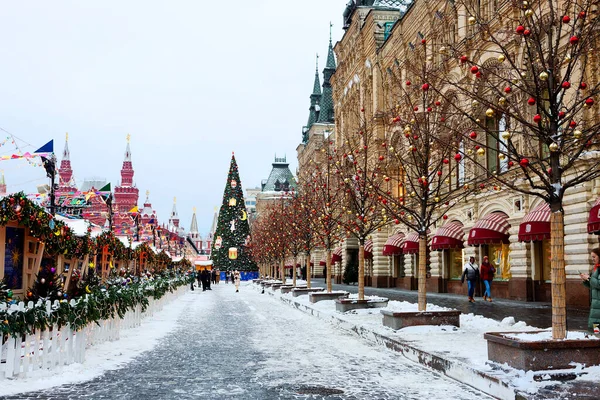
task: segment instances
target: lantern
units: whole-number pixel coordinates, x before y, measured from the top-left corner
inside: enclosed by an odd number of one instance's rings
[[[238,255],[238,249],[234,247],[230,247],[232,248],[229,248],[229,259],[233,260],[237,259]]]

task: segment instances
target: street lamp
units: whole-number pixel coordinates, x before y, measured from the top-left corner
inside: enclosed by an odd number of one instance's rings
[[[55,213],[55,187],[56,165],[56,158],[53,152],[49,157],[41,156],[42,162],[48,178],[50,178],[51,183],[50,188],[50,212],[53,216]]]

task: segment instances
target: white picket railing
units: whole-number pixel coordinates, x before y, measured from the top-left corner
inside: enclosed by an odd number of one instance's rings
[[[36,331],[35,333],[15,338],[11,336],[3,339],[0,354],[0,380],[7,378],[24,378],[30,372],[42,369],[52,369],[65,365],[84,362],[86,349],[94,345],[108,341],[114,341],[119,339],[121,330],[140,326],[142,319],[162,310],[163,306],[188,291],[188,285],[183,285],[171,293],[167,293],[160,300],[149,299],[149,305],[143,313],[139,305],[133,310],[129,310],[122,319],[117,317],[101,321],[97,324],[92,322],[78,331],[71,330],[68,325],[59,329],[56,325],[50,330]],[[17,310],[25,310],[25,304],[21,302],[16,305],[11,305]],[[49,312],[52,303],[48,301],[46,307]],[[33,303],[29,302],[27,307],[32,307]]]

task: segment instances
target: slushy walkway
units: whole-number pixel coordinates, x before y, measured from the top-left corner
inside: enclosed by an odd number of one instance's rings
[[[210,291],[198,291],[182,296],[179,301],[188,302],[173,331],[152,350],[141,354],[131,362],[118,369],[110,371],[92,381],[66,385],[47,390],[10,396],[5,399],[217,399],[420,399],[483,399],[490,398],[471,388],[412,362],[380,346],[372,345],[355,335],[351,334],[266,296],[244,283],[237,294],[232,285],[218,284]]]

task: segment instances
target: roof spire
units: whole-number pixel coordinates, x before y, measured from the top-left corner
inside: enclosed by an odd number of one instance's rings
[[[70,160],[70,154],[68,146],[68,139],[69,135],[67,131],[65,137],[65,145],[63,153],[63,160]]]
[[[321,86],[319,77],[318,66],[318,62],[319,56],[317,52],[316,57],[316,64],[315,75],[312,94],[310,96],[311,104],[309,108],[309,116],[307,124],[303,129],[303,141],[305,144],[308,140],[308,132],[313,124],[318,121],[320,108],[319,104],[321,99]]]
[[[332,93],[332,88],[330,82],[331,76],[336,72],[336,64],[332,40],[332,27],[333,25],[330,21],[330,33],[328,53],[326,65],[323,71],[324,76],[323,81],[323,92],[320,103],[320,113],[317,122],[324,123],[334,123],[334,113]]]
[[[196,214],[196,209],[194,206],[193,211],[193,213],[191,225],[189,233],[198,233],[198,228]]]
[[[125,153],[124,161],[131,161],[130,141],[131,135],[129,134],[127,134],[126,138],[127,140],[126,152]]]

